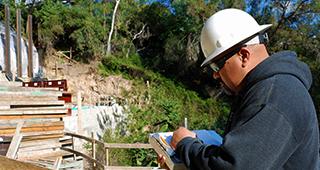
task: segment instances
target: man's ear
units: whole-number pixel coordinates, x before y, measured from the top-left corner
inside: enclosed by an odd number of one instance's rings
[[[249,49],[250,48],[244,47],[240,49],[239,54],[242,63],[242,67],[246,67],[248,65],[249,61],[251,58],[251,50]]]

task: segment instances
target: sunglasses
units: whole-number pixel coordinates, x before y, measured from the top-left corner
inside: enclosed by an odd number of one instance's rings
[[[215,72],[219,72],[219,70],[221,70],[224,66],[226,61],[240,51],[241,48],[245,46],[241,46],[237,48],[236,48],[230,52],[228,53],[218,60],[209,64],[210,68]]]

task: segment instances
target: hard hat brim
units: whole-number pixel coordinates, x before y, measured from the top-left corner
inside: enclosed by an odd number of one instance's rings
[[[246,37],[244,37],[240,39],[233,44],[230,44],[230,45],[223,48],[218,49],[213,52],[213,53],[209,55],[201,65],[201,67],[205,66],[210,63],[211,60],[215,60],[214,61],[218,60],[230,51],[238,47],[238,46],[243,44],[249,41],[260,33],[263,32],[264,32],[272,26],[272,24],[267,24],[265,25],[261,25],[257,31],[251,35]]]

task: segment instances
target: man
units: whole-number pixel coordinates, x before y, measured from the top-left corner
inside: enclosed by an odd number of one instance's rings
[[[311,73],[307,65],[299,61],[295,53],[290,51],[277,52],[270,57],[264,44],[265,39],[264,32],[272,25],[259,25],[252,16],[243,11],[236,9],[226,9],[216,13],[208,19],[202,30],[201,37],[201,46],[206,59],[201,66],[209,65],[214,70],[213,77],[220,80],[226,90],[237,97],[232,107],[230,117],[225,132],[222,146],[211,146],[205,145],[198,139],[194,133],[182,127],[174,132],[171,144],[186,166],[190,169],[239,169],[243,170],[284,169],[310,170],[319,169],[319,138],[318,123],[313,102],[308,92],[312,81]]]

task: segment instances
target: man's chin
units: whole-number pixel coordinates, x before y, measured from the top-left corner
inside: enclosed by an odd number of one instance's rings
[[[226,95],[230,96],[235,95],[235,93],[223,83],[222,82],[220,83],[223,91]]]

